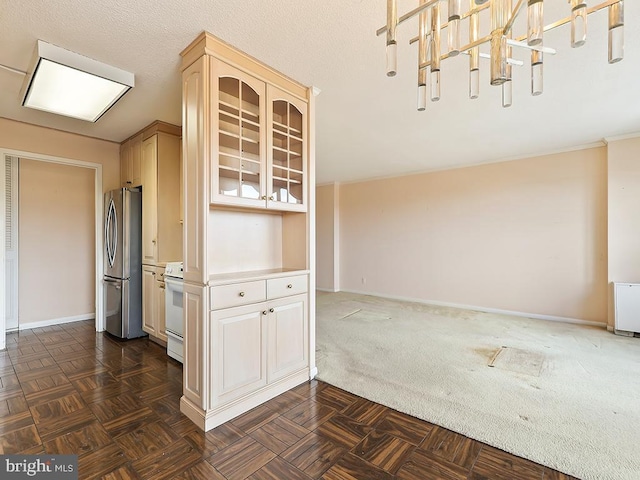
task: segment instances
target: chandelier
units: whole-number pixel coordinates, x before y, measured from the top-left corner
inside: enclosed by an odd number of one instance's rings
[[[488,58],[490,62],[490,84],[502,87],[502,106],[509,107],[512,103],[512,66],[523,66],[524,62],[512,58],[512,50],[516,48],[530,50],[531,64],[531,94],[537,96],[543,93],[543,58],[545,54],[556,54],[555,50],[543,45],[543,33],[569,23],[571,27],[571,46],[575,48],[585,44],[587,32],[587,16],[602,9],[608,8],[608,61],[613,64],[622,60],[624,51],[624,0],[609,0],[588,8],[586,0],[568,0],[567,17],[545,26],[544,19],[544,0],[518,0],[512,9],[512,0],[419,0],[419,6],[398,17],[397,0],[387,0],[387,24],[376,31],[378,36],[386,32],[386,68],[388,76],[395,77],[397,68],[397,51],[396,30],[400,24],[419,15],[419,35],[410,40],[411,44],[418,42],[418,111],[425,110],[427,99],[427,77],[430,81],[429,96],[432,101],[440,100],[440,70],[442,61],[463,54],[469,55],[469,98],[476,99],[479,95],[479,76],[480,58]],[[515,39],[512,31],[515,20],[526,5],[527,14],[527,33]],[[480,12],[488,8],[492,26],[488,35],[480,37]],[[468,19],[469,43],[462,45],[460,23]],[[447,22],[441,23],[442,3],[447,3]],[[442,52],[441,35],[446,31],[447,51]],[[490,54],[481,53],[479,46],[486,43],[490,44]],[[465,12],[461,11],[463,1],[470,4]]]

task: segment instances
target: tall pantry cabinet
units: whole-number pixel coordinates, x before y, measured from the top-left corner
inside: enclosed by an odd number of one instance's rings
[[[183,394],[180,410],[204,430],[209,430],[313,377],[315,373],[315,318],[314,89],[303,86],[205,32],[182,52],[183,108],[184,278],[185,353]]]
[[[182,261],[181,189],[181,128],[157,120],[121,144],[121,174],[123,187],[142,187],[142,211],[143,315],[143,330],[149,334],[153,340],[162,343],[167,341],[165,329],[165,298],[164,269],[166,262]]]

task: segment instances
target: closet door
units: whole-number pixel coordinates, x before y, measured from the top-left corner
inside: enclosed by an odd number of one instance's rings
[[[5,274],[5,304],[6,330],[17,330],[19,325],[18,320],[18,166],[19,158],[7,156],[5,159],[5,257],[6,261]]]

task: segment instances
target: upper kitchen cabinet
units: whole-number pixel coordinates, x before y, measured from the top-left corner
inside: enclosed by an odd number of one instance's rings
[[[291,95],[276,87],[270,85],[267,90],[269,107],[268,124],[269,128],[268,153],[268,183],[266,195],[270,205],[281,210],[298,211],[305,211],[307,203],[306,175],[307,165],[306,141],[307,135],[307,103]]]
[[[234,67],[216,58],[212,58],[210,63],[211,93],[210,91],[212,109],[210,113],[212,158],[210,189],[210,204],[239,206],[287,211],[306,211],[306,129],[307,101],[266,83],[252,74]]]
[[[182,232],[180,207],[181,203],[180,168],[180,135],[181,131],[179,127],[160,122],[156,122],[142,131],[141,159],[143,208],[142,217],[142,244],[143,264],[156,265],[171,261],[180,261],[182,257]]]
[[[120,154],[121,164],[121,187],[138,187],[142,185],[141,157],[142,143],[142,134],[138,133],[121,144]]]

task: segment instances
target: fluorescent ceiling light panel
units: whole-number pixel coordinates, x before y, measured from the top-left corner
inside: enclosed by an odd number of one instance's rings
[[[102,63],[42,41],[38,40],[32,69],[25,81],[23,106],[92,122],[96,121],[134,85],[134,74]]]

